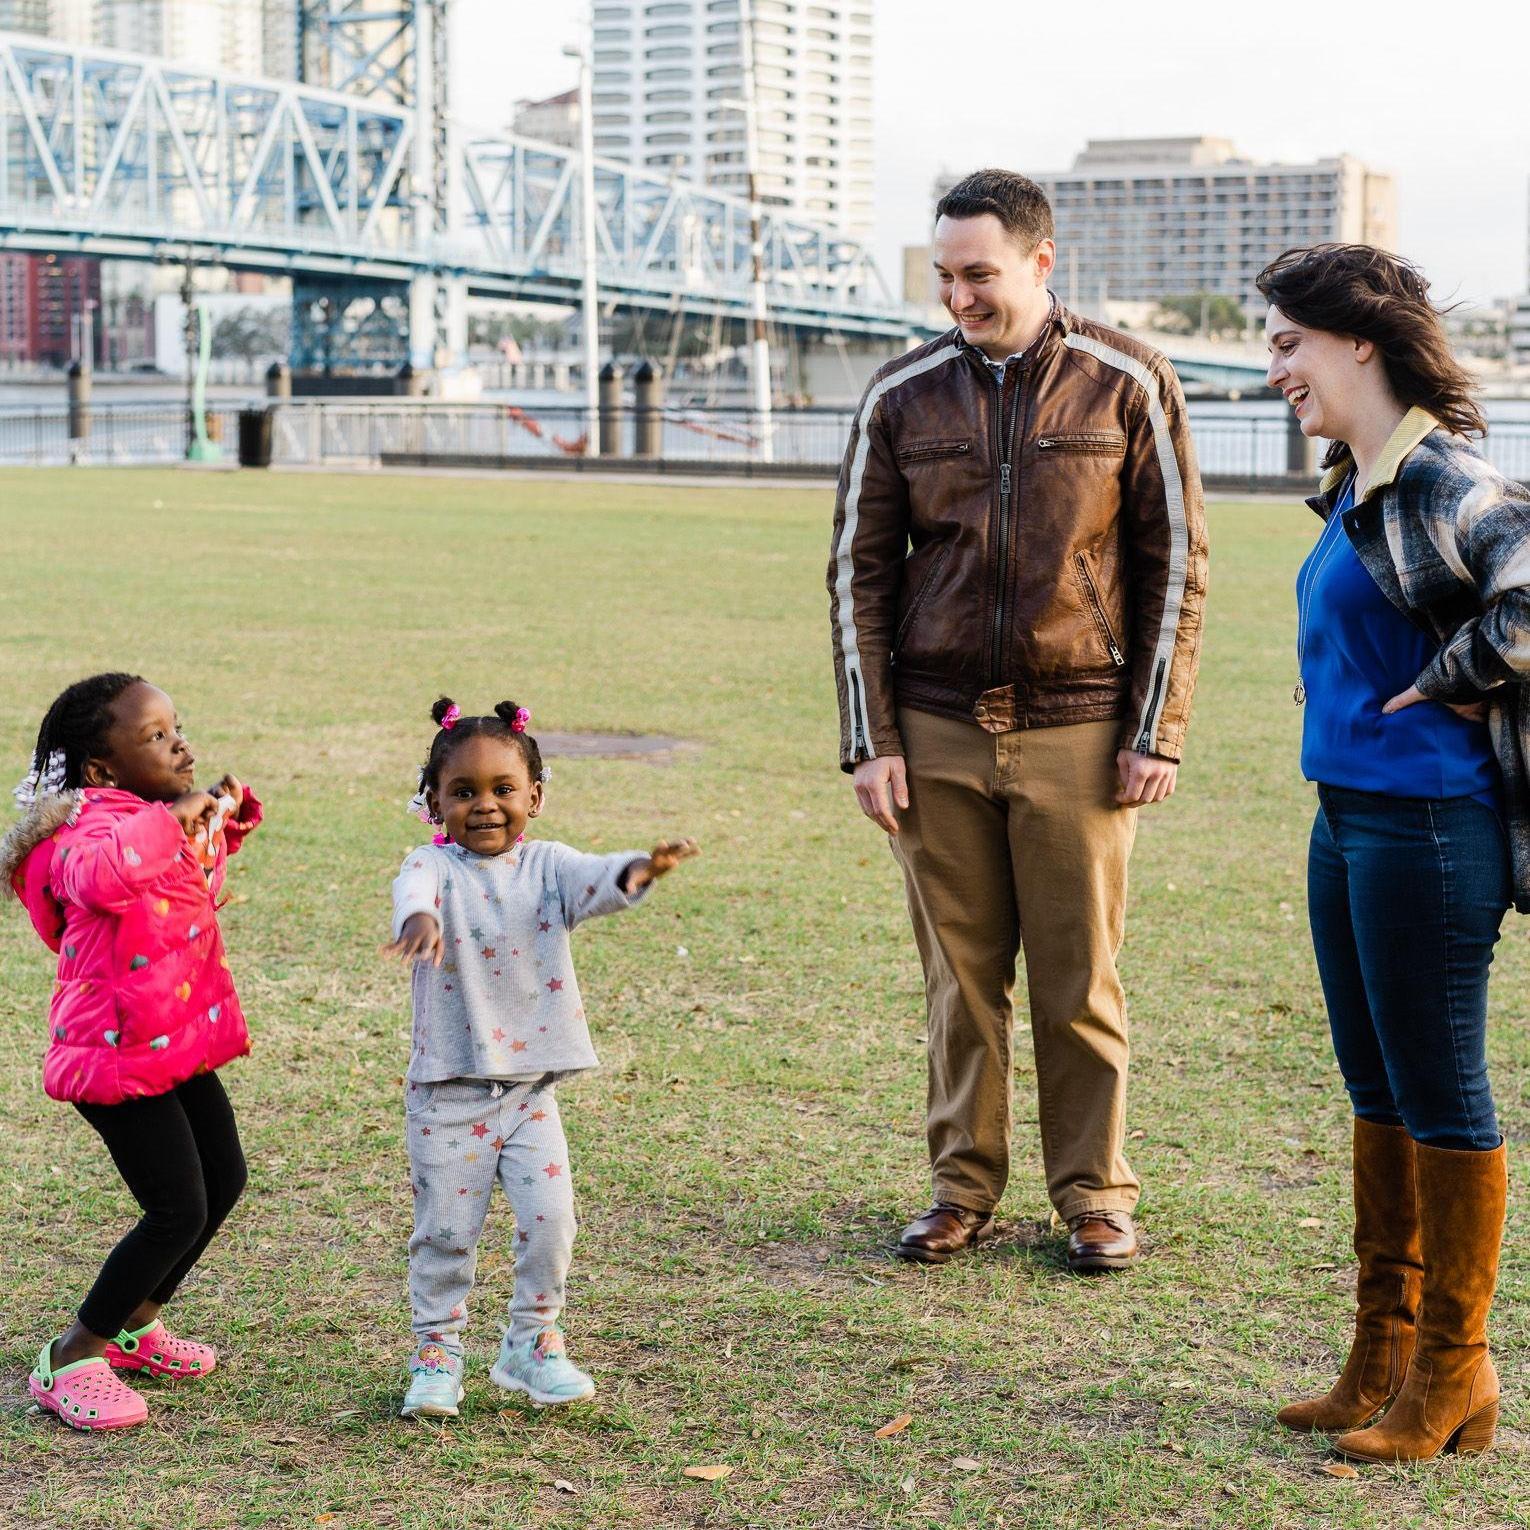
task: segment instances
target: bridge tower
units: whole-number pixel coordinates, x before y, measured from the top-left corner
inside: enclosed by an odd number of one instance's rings
[[[297,0],[295,53],[300,81],[332,90],[385,99],[414,113],[413,150],[408,174],[400,178],[393,209],[401,225],[444,243],[455,193],[448,119],[448,0]],[[418,374],[460,363],[466,351],[466,284],[464,278],[440,268],[420,275],[407,285],[347,276],[294,277],[292,359],[295,371],[396,370],[407,361]]]

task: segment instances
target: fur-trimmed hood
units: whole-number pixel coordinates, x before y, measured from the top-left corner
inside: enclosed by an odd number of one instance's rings
[[[26,859],[33,849],[71,820],[80,806],[82,794],[77,790],[49,795],[40,799],[0,838],[0,899],[17,897],[16,879]]]

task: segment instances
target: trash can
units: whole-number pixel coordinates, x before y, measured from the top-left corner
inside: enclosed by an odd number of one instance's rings
[[[272,411],[265,409],[244,409],[239,412],[239,445],[238,458],[240,466],[253,467],[269,467],[272,459],[273,427]]]

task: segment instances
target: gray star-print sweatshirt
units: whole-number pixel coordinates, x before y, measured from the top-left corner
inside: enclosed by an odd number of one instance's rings
[[[571,960],[570,931],[585,919],[622,910],[640,901],[648,888],[629,895],[619,885],[624,870],[645,853],[587,854],[557,842],[528,840],[499,856],[479,856],[455,844],[427,845],[410,852],[393,884],[393,937],[413,914],[427,913],[439,920],[446,954],[440,967],[416,962],[412,980],[413,1046],[407,1077],[414,1084],[468,1077],[508,1081],[575,1072],[598,1066]]]

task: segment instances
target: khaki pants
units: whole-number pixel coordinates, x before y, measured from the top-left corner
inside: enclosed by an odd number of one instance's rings
[[[913,710],[899,712],[911,800],[891,845],[905,873],[909,907],[926,979],[929,1066],[927,1127],[935,1200],[983,1212],[995,1208],[1007,1184],[1010,1160],[1012,999],[1017,953],[1024,950],[1037,1082],[1041,1145],[1050,1200],[1063,1220],[1089,1210],[1132,1210],[1140,1187],[1123,1153],[1128,1048],[1125,1004],[1115,962],[1123,936],[1128,861],[1136,829],[1136,810],[1116,806],[1118,725],[1107,721],[991,734],[976,725]]]

